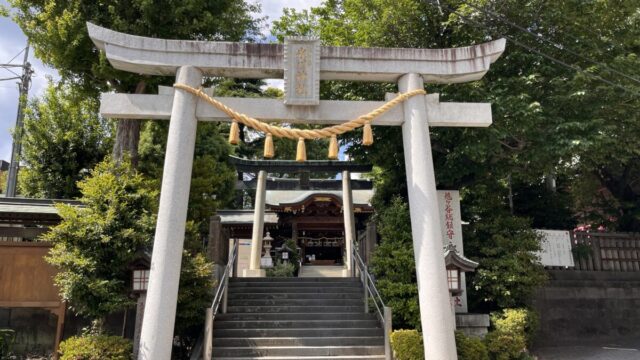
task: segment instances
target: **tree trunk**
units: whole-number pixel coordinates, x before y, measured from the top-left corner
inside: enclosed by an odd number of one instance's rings
[[[131,163],[134,168],[137,168],[138,162],[138,147],[140,136],[140,127],[141,121],[136,119],[120,119],[117,125],[116,136],[113,147],[112,155],[115,161],[121,161],[127,153],[130,157]],[[142,80],[136,85],[135,92],[137,94],[144,93],[146,83]]]

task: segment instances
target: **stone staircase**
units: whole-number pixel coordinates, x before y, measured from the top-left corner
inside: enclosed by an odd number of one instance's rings
[[[213,359],[302,359],[306,360],[327,359],[384,359],[384,339],[381,325],[374,315],[364,313],[363,287],[357,278],[232,278],[229,283],[228,313],[216,315],[214,327]]]

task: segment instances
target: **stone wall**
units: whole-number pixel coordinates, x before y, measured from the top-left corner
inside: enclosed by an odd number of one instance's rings
[[[44,355],[51,354],[54,348],[57,322],[57,316],[53,314],[47,309],[29,308],[0,308],[0,329],[14,329],[16,336],[13,351],[17,354],[27,355],[25,354]]]
[[[557,270],[553,270],[549,272],[551,279],[545,287],[539,290],[534,299],[534,306],[540,316],[540,332],[537,340],[541,344],[553,344],[571,342],[578,340],[599,339],[618,339],[624,337],[640,336],[640,272],[624,272]]]

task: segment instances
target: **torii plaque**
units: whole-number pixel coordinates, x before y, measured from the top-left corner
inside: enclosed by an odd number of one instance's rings
[[[397,82],[401,93],[423,88],[425,83],[461,83],[480,79],[504,50],[506,40],[502,39],[474,46],[449,49],[407,49],[340,47],[323,47],[301,38],[287,40],[284,45],[154,39],[129,35],[87,24],[90,37],[115,68],[140,74],[174,76],[177,82],[199,88],[204,76],[226,76],[238,78],[287,78],[286,102],[270,99],[215,98],[229,106],[234,107],[257,119],[296,123],[333,124],[346,122],[379,106],[383,102],[320,101],[314,88],[319,80],[345,80],[387,82]],[[171,119],[169,131],[145,312],[141,336],[139,359],[168,360],[171,354],[179,277],[197,121],[229,121],[225,114],[208,106],[187,91],[164,88],[159,95],[102,94],[101,111],[103,116],[114,118]],[[375,125],[389,125],[402,126],[407,181],[425,353],[427,359],[449,360],[457,359],[453,323],[442,248],[440,223],[429,132],[429,126],[489,126],[491,122],[490,104],[440,103],[437,93],[424,96],[415,96],[376,120]],[[299,61],[305,72],[287,73],[293,61]]]

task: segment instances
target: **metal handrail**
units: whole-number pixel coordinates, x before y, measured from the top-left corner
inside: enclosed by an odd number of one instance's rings
[[[237,258],[239,241],[235,240],[229,259],[224,272],[218,284],[214,298],[211,307],[206,309],[205,325],[204,344],[202,354],[204,360],[210,360],[212,357],[213,331],[213,323],[215,316],[222,305],[221,313],[227,313],[228,295],[228,285],[229,279],[234,270],[235,262]]]
[[[360,273],[360,278],[363,284],[364,290],[364,309],[365,313],[369,313],[369,299],[371,298],[376,308],[378,317],[384,329],[385,353],[385,359],[390,360],[394,357],[393,356],[390,344],[390,334],[392,330],[392,313],[391,308],[386,306],[366,265],[358,253],[356,248],[354,246],[353,253],[353,257],[354,269],[357,269]]]

